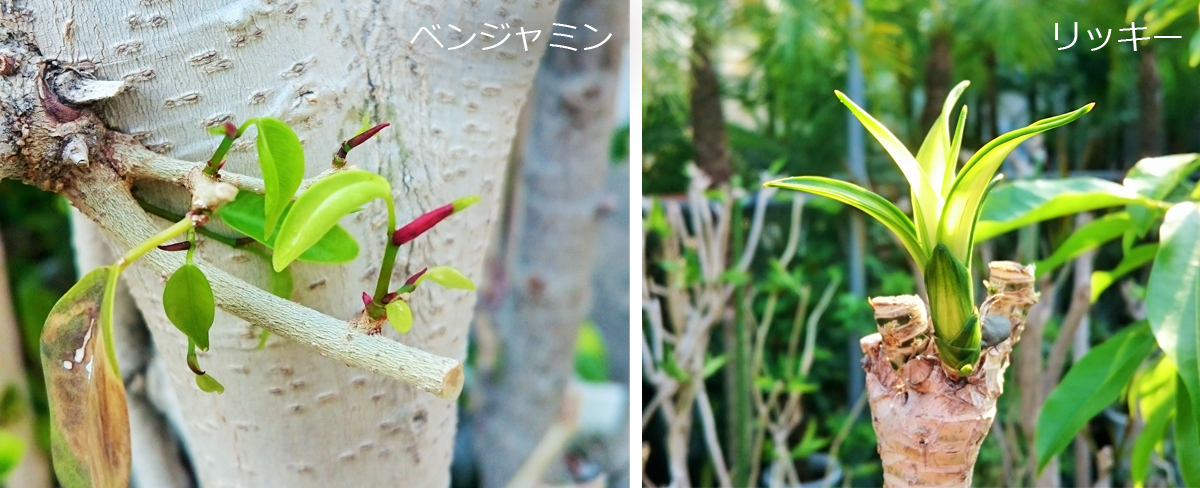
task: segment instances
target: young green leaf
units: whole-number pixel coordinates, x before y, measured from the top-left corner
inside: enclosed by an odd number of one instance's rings
[[[476,288],[469,278],[456,269],[448,266],[436,266],[431,268],[417,280],[416,284],[419,284],[426,279],[428,279],[446,288],[459,289],[474,291]]]
[[[1107,242],[1123,235],[1133,224],[1127,212],[1118,212],[1103,216],[1084,225],[1075,230],[1049,257],[1036,263],[1036,276],[1040,277],[1089,250],[1095,249]]]
[[[1159,245],[1155,243],[1135,247],[1126,252],[1121,262],[1112,271],[1094,271],[1091,278],[1091,302],[1095,303],[1099,296],[1116,280],[1152,261],[1157,254]]]
[[[406,302],[400,299],[396,299],[385,306],[387,320],[397,332],[404,334],[408,333],[411,329],[413,321],[412,311]]]
[[[1150,274],[1145,305],[1148,319],[1159,345],[1167,356],[1173,360],[1186,387],[1196,411],[1200,411],[1200,330],[1200,300],[1197,296],[1200,292],[1200,207],[1192,201],[1174,205],[1167,213],[1160,230],[1160,246]]]
[[[608,360],[607,351],[603,337],[593,324],[589,322],[585,322],[580,326],[576,342],[574,369],[576,376],[582,381],[592,383],[601,383],[608,380]]]
[[[964,105],[961,110],[954,134],[950,152],[947,154],[946,173],[941,190],[943,198],[947,198],[955,176],[960,153],[961,149],[961,145],[968,113],[968,108]]]
[[[210,375],[205,374],[201,375],[196,375],[195,380],[197,387],[201,390],[207,393],[213,393],[222,394],[224,393],[224,389],[223,385]]]
[[[953,340],[961,337],[963,329],[974,315],[972,287],[969,274],[964,264],[950,253],[944,244],[937,244],[924,271],[924,276],[931,316],[937,337],[957,347],[963,348],[966,344]]]
[[[1092,109],[1094,104],[1089,104],[1073,112],[1038,121],[1025,128],[1010,132],[988,143],[969,160],[957,176],[941,210],[941,218],[935,218],[937,229],[937,242],[946,244],[952,254],[961,261],[969,261],[975,223],[989,183],[1008,154],[1027,139],[1037,134],[1066,124],[1077,119]]]
[[[1035,446],[1039,472],[1072,441],[1076,434],[1091,418],[1116,401],[1123,388],[1130,380],[1143,360],[1156,344],[1145,321],[1126,328],[1090,351],[1066,373],[1062,381],[1047,398],[1037,420]]]
[[[912,221],[892,203],[880,196],[854,184],[822,177],[801,176],[767,182],[765,186],[781,188],[806,192],[835,199],[859,209],[876,219],[895,234],[920,268],[924,268],[929,257],[918,238],[917,231]]]
[[[942,111],[930,129],[916,156],[917,160],[928,177],[933,190],[944,196],[948,191],[951,184],[956,166],[957,157],[951,155],[952,138],[949,132],[949,122],[954,107],[962,93],[969,86],[969,81],[962,81],[952,89],[944,102]]]
[[[1075,177],[1055,180],[1021,180],[998,186],[985,200],[974,234],[974,241],[981,242],[1027,225],[1050,219],[1098,209],[1144,201],[1137,193],[1123,186],[1109,181],[1091,177]]]
[[[859,107],[851,100],[839,91],[835,91],[836,96],[845,104],[864,126],[880,143],[897,164],[911,186],[914,221],[918,237],[925,255],[932,248],[938,224],[938,217],[943,205],[943,198],[940,192],[934,190],[929,176],[919,163],[904,146],[889,130]]]
[[[274,247],[278,234],[272,235],[270,239],[265,238],[265,198],[261,195],[250,192],[239,192],[236,199],[218,208],[216,215],[225,223],[235,230],[271,248]],[[316,243],[303,252],[297,259],[299,261],[326,264],[341,264],[354,260],[358,255],[359,247],[353,236],[340,225],[335,225]],[[289,201],[283,215],[284,221],[290,211],[292,203]]]
[[[189,338],[188,345],[188,350],[186,358],[187,364],[189,368],[195,376],[195,381],[198,388],[207,393],[213,393],[222,394],[225,388],[214,378],[206,373],[199,364],[196,352],[196,343]]]
[[[265,237],[270,239],[285,209],[294,196],[302,181],[305,167],[304,152],[298,137],[284,122],[273,118],[261,118],[256,120],[257,133],[256,142],[259,164],[263,176],[265,191]]]
[[[167,281],[163,295],[163,305],[169,320],[182,332],[202,349],[207,350],[209,346],[209,331],[215,319],[215,305],[214,296],[207,278],[197,266],[190,264],[184,264]]]
[[[273,257],[273,265],[276,271],[281,271],[305,251],[315,244],[336,225],[340,219],[375,198],[384,199],[387,204],[390,222],[394,224],[394,208],[391,198],[390,184],[381,176],[361,170],[348,170],[335,173],[318,181],[301,194],[281,225]]]
[[[109,360],[110,342],[104,337],[111,328],[111,303],[106,303],[110,279],[114,284],[118,268],[111,266],[96,269],[84,276],[55,304],[47,318],[41,337],[41,358],[49,402],[51,450],[55,472],[63,488],[80,488],[129,486],[131,459],[129,425],[124,384],[114,362]]]

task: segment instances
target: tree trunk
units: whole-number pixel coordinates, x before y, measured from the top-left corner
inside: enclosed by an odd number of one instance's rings
[[[692,83],[690,95],[691,114],[690,119],[696,164],[711,180],[710,187],[717,187],[728,181],[733,172],[721,100],[721,91],[719,79],[711,60],[714,39],[702,28],[698,26],[693,37],[690,64]]]
[[[586,24],[599,29],[598,33],[580,28],[572,31],[574,38],[555,38],[557,44],[575,47],[578,51],[550,48],[537,73],[529,109],[529,125],[521,151],[521,172],[516,183],[515,213],[505,242],[517,247],[502,253],[510,257],[500,274],[506,294],[494,321],[501,342],[497,367],[483,377],[484,402],[478,413],[476,444],[484,487],[502,486],[512,478],[552,424],[563,402],[564,389],[574,373],[574,350],[578,328],[590,312],[593,277],[592,268],[614,125],[614,97],[621,72],[622,50],[627,34],[629,2],[597,0],[564,0],[556,23],[582,27]],[[587,47],[600,43],[609,32],[613,36],[601,46],[585,52]]]
[[[941,28],[934,32],[930,40],[930,52],[925,67],[925,103],[920,120],[920,128],[915,139],[919,145],[924,135],[933,124],[941,112],[942,106],[938,101],[946,99],[952,86],[952,75],[953,61],[951,49],[952,33],[948,28]]]
[[[50,488],[50,466],[46,455],[37,445],[34,435],[34,422],[23,357],[20,323],[17,319],[11,298],[14,296],[9,287],[3,241],[0,237],[0,395],[11,386],[16,386],[22,398],[24,412],[14,425],[3,428],[8,432],[21,438],[26,444],[25,454],[21,461],[9,475],[6,481],[8,486],[24,488]]]
[[[1137,81],[1138,111],[1137,129],[1138,139],[1138,157],[1146,157],[1159,156],[1164,153],[1165,139],[1163,127],[1163,120],[1162,99],[1160,91],[1161,81],[1158,68],[1155,59],[1155,49],[1150,44],[1144,44],[1140,46],[1139,57],[1139,65]]]
[[[1037,301],[1032,267],[1027,268],[1012,262],[993,262],[988,266],[991,273],[988,298],[981,307],[981,315],[999,314],[1008,318],[1013,326],[1011,337],[991,348],[985,348],[975,373],[963,379],[950,379],[937,356],[925,304],[916,296],[882,297],[871,300],[880,332],[863,338],[861,344],[865,357],[868,397],[884,470],[884,483],[888,488],[947,486],[969,487],[979,449],[996,415],[996,402],[1003,389],[1003,375],[1008,366],[1012,345],[1019,340],[1028,310]],[[901,364],[897,370],[891,364]]]
[[[131,5],[115,0],[32,0],[15,2],[45,54],[69,61],[92,60],[100,78],[126,80],[130,90],[105,105],[100,115],[112,126],[135,135],[150,148],[184,160],[205,161],[218,142],[203,129],[226,121],[273,115],[294,127],[305,147],[309,177],[325,169],[341,141],[354,134],[363,116],[395,124],[376,140],[354,151],[349,163],[384,175],[391,181],[399,219],[411,218],[461,195],[480,194],[488,205],[496,201],[517,117],[550,34],[524,48],[515,28],[547,30],[557,7],[556,2],[480,2],[419,5],[398,0],[366,2],[264,0],[228,1],[212,7],[193,2],[146,0]],[[168,380],[149,394],[179,408],[165,412],[181,433],[201,486],[447,486],[455,423],[455,403],[321,357],[309,348],[275,337],[262,351],[256,350],[257,329],[221,311],[211,333],[212,348],[200,361],[228,389],[222,396],[199,392],[184,362],[186,341],[165,318],[161,303],[163,276],[135,265],[125,277],[146,322]],[[360,240],[361,257],[346,266],[293,265],[296,286],[292,299],[337,318],[350,319],[362,309],[357,295],[372,288],[383,248],[384,205],[377,201],[342,224]],[[401,253],[394,280],[430,265],[451,264],[478,278],[494,212],[484,207],[454,217]],[[422,287],[412,299],[416,325],[401,341],[438,354],[464,358],[473,294]],[[267,265],[246,253],[202,240],[199,256],[254,284],[266,286]],[[481,36],[460,50],[448,51],[474,32],[485,32],[484,23],[511,25],[512,40],[486,51]],[[134,189],[137,196],[182,210],[185,194],[156,184]],[[251,138],[243,138],[230,154],[227,170],[256,174]],[[422,27],[433,29],[445,48],[424,34],[410,42]],[[461,26],[462,34],[444,29],[450,24]]]

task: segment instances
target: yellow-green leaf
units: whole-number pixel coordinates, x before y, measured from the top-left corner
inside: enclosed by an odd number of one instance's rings
[[[25,443],[22,439],[4,431],[0,431],[0,484],[3,484],[8,475],[11,473],[20,462],[26,449]]]
[[[1137,487],[1144,486],[1144,482],[1149,472],[1151,453],[1164,437],[1168,423],[1175,412],[1175,389],[1177,373],[1176,368],[1169,358],[1160,357],[1155,366],[1144,372],[1136,375],[1131,384],[1129,396],[1130,412],[1136,412],[1143,422],[1144,427],[1141,433],[1136,437],[1131,454],[1131,479]]]
[[[201,390],[208,393],[215,393],[220,394],[224,393],[224,386],[214,378],[206,373],[202,375],[196,375],[195,380],[197,387]]]
[[[471,280],[462,273],[456,269],[448,266],[436,266],[428,269],[428,271],[421,276],[416,283],[419,285],[421,281],[428,279],[442,286],[447,288],[469,290],[473,291],[477,289]]]
[[[105,303],[107,282],[119,271],[114,267],[103,267],[88,273],[57,302],[49,314],[41,336],[41,357],[50,408],[50,426],[51,448],[55,472],[63,488],[120,487],[128,486],[130,473],[130,449],[129,424],[124,386],[114,362],[109,360],[109,345],[105,338],[105,329],[111,328],[111,303]]]
[[[400,299],[396,299],[385,306],[387,320],[398,333],[405,334],[411,330],[413,319],[411,310],[407,303]]]
[[[1160,246],[1149,277],[1145,303],[1146,313],[1155,337],[1164,353],[1172,359],[1186,388],[1178,394],[1189,395],[1195,410],[1200,410],[1200,309],[1200,239],[1200,206],[1193,202],[1176,204],[1167,213],[1159,231]]]
[[[944,196],[948,191],[952,182],[957,159],[956,154],[952,154],[952,138],[949,131],[949,121],[958,99],[969,84],[969,81],[962,81],[952,89],[944,102],[942,111],[930,129],[924,141],[918,151],[916,158],[928,177],[933,190]],[[954,138],[961,142],[961,127]],[[933,103],[932,99],[926,103]]]
[[[988,184],[1008,154],[1030,137],[1072,122],[1090,111],[1094,104],[1089,104],[1075,111],[1035,122],[1027,127],[1007,133],[988,143],[974,154],[956,177],[937,221],[937,242],[946,244],[952,254],[960,260],[969,263],[975,224],[981,214],[979,208],[987,192]]]
[[[1048,396],[1038,416],[1035,439],[1036,454],[1039,473],[1049,461],[1065,448],[1088,421],[1115,401],[1136,371],[1138,366],[1153,349],[1155,342],[1145,321],[1126,328],[1090,351],[1068,371],[1058,386]]]
[[[919,240],[925,250],[932,249],[938,223],[938,219],[943,206],[943,198],[940,192],[934,190],[929,175],[901,142],[884,126],[839,91],[834,91],[837,96],[851,111],[871,134],[876,138],[896,163],[911,187],[914,222]]]
[[[239,192],[235,200],[219,207],[216,214],[221,220],[235,230],[252,238],[270,248],[274,247],[278,234],[273,234],[269,240],[265,236],[265,199],[262,195],[245,191]],[[359,247],[354,237],[340,225],[335,225],[316,243],[303,252],[297,259],[299,261],[326,264],[340,264],[352,261],[359,254]],[[290,211],[292,203],[290,201],[284,212],[284,221]]]
[[[918,237],[916,228],[911,220],[893,204],[879,195],[851,183],[820,177],[801,176],[777,180],[766,183],[765,186],[801,191],[831,198],[855,207],[873,217],[895,234],[920,268],[924,268],[929,257]]]
[[[202,349],[207,350],[209,346],[209,331],[215,319],[215,299],[208,280],[201,270],[193,264],[184,264],[167,281],[163,295],[163,305],[169,320],[182,332]]]
[[[292,199],[302,182],[305,167],[304,152],[298,137],[285,123],[277,119],[267,117],[256,120],[257,133],[256,142],[259,164],[263,176],[265,191],[265,237],[269,238],[273,235],[275,228],[288,204]]]
[[[298,198],[281,225],[276,243],[273,264],[276,271],[281,271],[304,252],[315,244],[336,225],[340,219],[373,199],[378,198],[385,200],[389,215],[389,222],[394,224],[394,209],[388,181],[379,175],[359,170],[346,170],[324,177],[310,187]]]

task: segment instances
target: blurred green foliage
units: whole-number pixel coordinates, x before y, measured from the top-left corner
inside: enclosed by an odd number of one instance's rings
[[[846,178],[848,114],[831,92],[847,87],[850,48],[858,53],[865,82],[865,100],[856,100],[913,149],[928,128],[921,120],[925,101],[938,82],[930,63],[940,56],[938,38],[948,39],[949,85],[968,78],[974,82],[961,101],[971,107],[963,148],[971,152],[998,134],[1094,101],[1097,107],[1087,117],[1020,147],[1001,169],[1011,178],[1086,174],[1117,181],[1141,156],[1200,152],[1200,15],[1197,0],[1099,0],[1090,2],[1014,0],[863,0],[859,15],[850,1],[783,0],[779,1],[645,0],[643,15],[643,192],[649,195],[680,194],[690,183],[686,168],[697,156],[691,139],[692,39],[700,32],[717,32],[713,49],[734,173],[731,184],[753,193],[764,176],[816,175]],[[874,330],[868,305],[842,287],[821,322],[812,377],[819,393],[804,396],[805,422],[789,442],[794,446],[832,439],[843,426],[855,399],[848,396],[857,339]],[[825,198],[810,198],[806,204],[799,249],[787,272],[793,281],[818,292],[834,278],[848,277],[849,208]],[[902,247],[880,225],[867,225],[865,260],[868,296],[916,293],[918,289]],[[989,258],[1034,262],[1050,255],[1074,230],[1072,218],[1059,218],[990,240]],[[788,205],[774,201],[768,212],[758,255],[747,276],[730,276],[734,283],[766,289],[786,286],[769,262],[781,252],[787,237]],[[851,428],[838,453],[850,486],[878,486],[882,481],[869,415],[861,415]],[[880,146],[868,138],[864,147],[871,189],[904,208],[909,189]],[[1135,320],[1115,284],[1094,305],[1090,323],[1092,343],[1100,343]],[[991,436],[983,445],[974,480],[975,486],[1001,486],[1014,474],[1003,467],[1000,441]],[[1021,394],[1009,368],[996,426],[1018,426]],[[725,402],[726,375],[718,373],[705,380],[719,420],[735,414]],[[1052,306],[1044,347],[1049,351],[1069,302],[1070,292],[1061,292]],[[780,292],[773,323],[790,324],[800,301],[796,292]],[[1097,250],[1095,270],[1113,269],[1123,257],[1122,243],[1108,243]],[[769,363],[785,353],[789,325],[772,327],[766,353]],[[1140,35],[1179,35],[1182,39],[1150,39],[1133,51],[1127,39],[1130,23],[1150,27]],[[1093,422],[1093,440],[1109,445],[1123,435],[1116,426]],[[647,474],[659,484],[669,478],[653,448]],[[712,472],[698,438],[693,440],[695,473]],[[1061,456],[1059,470],[1065,487],[1074,481],[1072,456]],[[1146,274],[1145,269],[1122,288],[1135,301]],[[737,235],[745,235],[750,227],[750,199],[745,199]],[[712,356],[724,355],[731,346],[719,332],[713,336]],[[1103,49],[1085,33],[1098,28],[1113,35]],[[761,292],[752,305],[753,313],[764,314],[767,299]],[[1068,50],[1072,28],[1078,22],[1076,45]],[[1055,22],[1067,39],[1054,40]],[[653,423],[644,433],[648,441],[656,435]],[[664,274],[648,261],[652,278]],[[645,247],[651,251],[656,243],[652,232]],[[1149,118],[1158,110],[1160,122]]]

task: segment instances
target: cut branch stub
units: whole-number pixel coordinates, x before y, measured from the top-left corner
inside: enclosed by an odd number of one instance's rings
[[[931,329],[923,302],[916,296],[882,297],[871,300],[881,332],[863,338],[860,343],[864,354],[867,392],[887,487],[969,486],[980,447],[995,417],[997,400],[1003,389],[1003,377],[1013,345],[1019,339],[1027,311],[1037,300],[1034,284],[1033,267],[1011,262],[994,262],[989,265],[988,297],[981,307],[981,313],[1007,317],[1014,328],[1008,338],[984,349],[974,374],[961,379],[953,378],[944,370],[936,354],[936,345],[930,345],[923,351],[914,348],[922,334],[927,337]],[[893,362],[904,359],[897,367]]]

